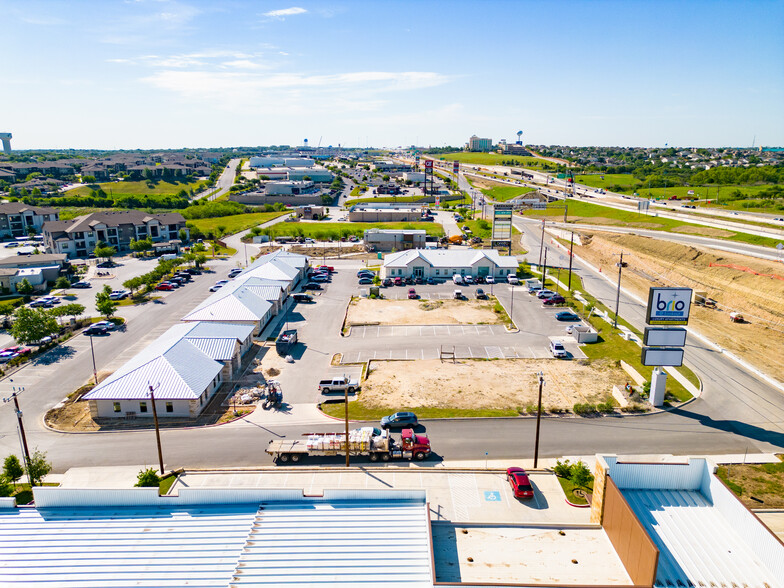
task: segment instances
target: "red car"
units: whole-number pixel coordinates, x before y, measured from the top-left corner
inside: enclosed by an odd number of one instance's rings
[[[565,303],[565,301],[564,297],[558,294],[555,295],[550,297],[544,300],[543,303],[545,305],[550,305],[561,304]]]
[[[403,278],[401,277],[396,277],[395,279],[394,277],[394,282],[395,286],[399,286],[404,284]]]
[[[416,299],[419,297],[418,296],[414,288],[410,288],[408,291],[408,299]]]
[[[321,266],[317,266],[316,270],[325,270],[329,272],[330,273],[334,273],[334,271],[335,271],[333,266],[319,265]]]
[[[156,288],[156,290],[163,291],[170,291],[175,289],[173,285],[168,283],[160,283]]]
[[[509,482],[515,498],[533,498],[534,492],[527,474],[523,468],[515,467],[511,467],[507,469],[507,479]]]

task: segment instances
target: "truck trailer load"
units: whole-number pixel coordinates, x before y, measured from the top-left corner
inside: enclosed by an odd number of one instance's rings
[[[427,436],[415,434],[412,429],[403,429],[399,441],[387,430],[383,430],[379,435],[374,434],[372,429],[362,428],[349,432],[348,441],[349,456],[367,456],[370,461],[388,461],[392,459],[425,460],[431,453],[430,443]],[[306,440],[271,440],[266,450],[276,463],[298,462],[306,456],[328,457],[346,455],[346,433],[314,433],[308,435]]]

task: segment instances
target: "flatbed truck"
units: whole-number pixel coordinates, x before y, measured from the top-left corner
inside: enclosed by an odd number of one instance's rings
[[[382,430],[380,435],[374,435],[368,427],[349,432],[349,456],[367,456],[371,462],[404,459],[422,461],[432,453],[428,436],[415,434],[413,429],[403,429],[399,441],[387,430]],[[307,440],[271,440],[265,451],[272,456],[275,463],[298,462],[308,456],[321,457],[345,456],[345,433],[323,433],[321,434],[308,434]]]

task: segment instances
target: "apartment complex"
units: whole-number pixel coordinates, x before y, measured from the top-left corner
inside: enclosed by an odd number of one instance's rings
[[[0,238],[20,237],[28,235],[30,229],[34,229],[36,233],[40,233],[44,223],[59,220],[59,214],[56,209],[31,206],[25,204],[21,202],[9,202],[5,203],[0,203]]]
[[[129,252],[131,240],[145,240],[149,238],[154,243],[178,241],[180,230],[188,231],[184,217],[178,213],[164,213],[150,214],[143,211],[115,211],[91,213],[77,217],[71,220],[46,222],[43,227],[44,242],[49,252],[66,254],[70,258],[86,257],[93,251],[99,241],[116,248],[118,253]]]

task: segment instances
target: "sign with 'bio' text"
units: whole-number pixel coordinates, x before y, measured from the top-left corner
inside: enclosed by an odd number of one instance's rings
[[[646,317],[646,323],[653,325],[684,325],[688,323],[692,292],[690,288],[655,288],[650,288]]]

